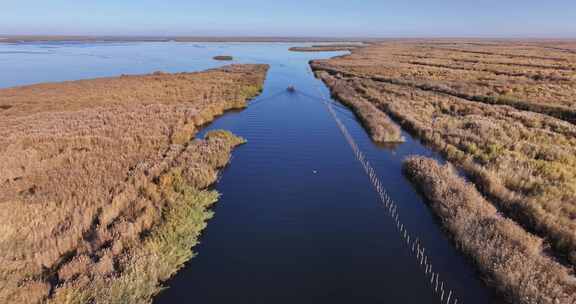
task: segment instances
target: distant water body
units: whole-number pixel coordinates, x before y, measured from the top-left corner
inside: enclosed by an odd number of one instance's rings
[[[326,58],[344,53],[294,53],[287,50],[295,44],[272,43],[52,43],[0,44],[0,88],[41,82],[148,73],[155,71],[186,72],[218,67],[230,63],[211,60],[215,55],[230,55],[236,59],[231,63],[265,63],[271,66],[262,95],[255,99],[246,110],[225,114],[205,129],[226,129],[248,139],[248,143],[235,150],[233,160],[215,187],[223,195],[215,208],[215,217],[210,221],[200,244],[194,250],[199,254],[166,284],[168,288],[156,298],[157,303],[440,303],[379,201],[360,165],[324,106],[317,98],[320,91],[328,97],[328,89],[309,72],[308,60]],[[462,303],[496,303],[493,295],[477,277],[472,265],[460,255],[442,232],[436,220],[421,198],[401,173],[401,162],[406,156],[416,154],[438,157],[406,133],[407,142],[393,148],[374,145],[352,113],[338,106],[338,114],[377,171],[385,187],[399,207],[402,222],[427,248],[426,254],[434,261],[434,268]],[[295,86],[297,93],[286,92],[288,85]]]

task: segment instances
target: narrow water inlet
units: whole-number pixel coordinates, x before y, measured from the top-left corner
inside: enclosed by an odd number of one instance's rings
[[[320,86],[323,94],[329,96],[328,89],[308,72],[307,61],[271,66],[263,94],[246,111],[224,115],[206,129],[227,129],[248,139],[248,144],[236,151],[231,166],[225,171],[217,188],[223,195],[215,210],[216,216],[209,224],[201,244],[194,250],[199,254],[166,285],[170,287],[158,296],[155,303],[189,302],[224,303],[235,301],[258,303],[347,303],[351,302],[374,303],[440,303],[440,299],[434,292],[392,221],[387,215],[361,166],[322,103],[313,100],[307,96],[319,96],[314,86]],[[370,161],[380,174],[379,178],[396,203],[406,225],[429,250],[425,254],[434,260],[434,269],[451,288],[450,293],[458,296],[458,303],[496,303],[494,295],[477,277],[472,265],[461,256],[442,233],[431,213],[416,192],[402,175],[401,162],[408,155],[417,154],[438,157],[405,133],[407,142],[390,150],[374,144],[350,111],[340,108],[337,114],[347,118],[342,120]],[[301,94],[280,94],[293,84]]]

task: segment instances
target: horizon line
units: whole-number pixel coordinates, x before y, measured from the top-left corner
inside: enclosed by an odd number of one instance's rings
[[[161,35],[139,34],[4,34],[0,33],[0,41],[5,40],[35,41],[48,40],[82,40],[97,39],[104,40],[108,39],[113,40],[118,40],[127,39],[144,41],[142,39],[154,42],[163,42],[183,40],[188,40],[183,42],[197,42],[222,41],[228,39],[233,41],[238,40],[244,40],[254,42],[251,40],[280,41],[310,41],[315,40],[338,41],[364,41],[395,40],[450,39],[467,39],[490,40],[576,40],[576,35],[572,36],[516,35],[499,36],[483,35],[426,35],[422,36],[414,35],[392,35],[386,36],[382,35],[374,36],[370,35],[364,36],[345,36],[323,35],[248,35]]]

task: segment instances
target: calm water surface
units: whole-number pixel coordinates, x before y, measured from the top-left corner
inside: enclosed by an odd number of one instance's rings
[[[235,151],[231,165],[223,171],[221,181],[215,186],[223,195],[199,245],[194,249],[199,255],[166,284],[169,288],[157,296],[156,303],[440,303],[428,283],[379,201],[361,167],[320,100],[303,95],[318,96],[317,86],[327,96],[329,90],[310,74],[307,62],[311,59],[331,57],[342,53],[288,53],[289,44],[155,43],[85,44],[49,43],[36,44],[0,45],[0,88],[31,83],[151,72],[158,70],[173,72],[204,70],[226,64],[211,60],[214,55],[233,55],[236,63],[267,63],[271,66],[262,95],[253,101],[247,110],[223,115],[206,129],[226,129],[248,139],[248,143]],[[470,264],[457,253],[420,197],[401,174],[401,162],[406,156],[416,154],[438,157],[407,135],[408,141],[394,148],[380,147],[372,143],[350,111],[338,108],[338,114],[378,172],[382,182],[398,205],[402,222],[415,235],[420,237],[434,263],[434,268],[455,292],[460,303],[495,303],[493,296],[476,276]],[[290,94],[284,90],[292,83],[302,93]]]

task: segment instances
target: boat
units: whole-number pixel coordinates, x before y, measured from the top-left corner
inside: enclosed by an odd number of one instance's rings
[[[290,92],[295,92],[296,90],[294,86],[293,85],[289,85],[287,88],[287,91]]]

